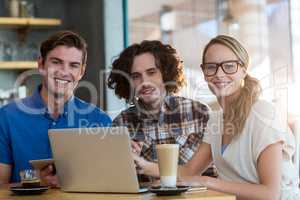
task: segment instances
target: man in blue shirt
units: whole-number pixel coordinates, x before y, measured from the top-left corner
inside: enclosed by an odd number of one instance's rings
[[[79,99],[73,96],[73,92],[84,74],[86,66],[87,55],[86,42],[77,34],[70,31],[62,31],[53,35],[43,42],[40,49],[41,56],[38,60],[38,69],[43,78],[42,84],[38,88],[31,96],[11,103],[5,106],[0,109],[0,183],[16,182],[20,181],[19,174],[20,170],[32,168],[28,161],[35,159],[44,159],[51,158],[52,154],[48,137],[48,129],[63,128],[96,127],[94,126],[110,126],[111,120],[108,115],[98,108]]]

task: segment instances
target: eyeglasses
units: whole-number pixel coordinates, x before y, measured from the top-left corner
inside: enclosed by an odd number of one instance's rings
[[[238,70],[239,65],[241,65],[242,67],[243,63],[241,61],[237,60],[230,60],[219,63],[205,63],[201,64],[201,67],[205,76],[214,76],[217,72],[220,66],[221,68],[225,74],[233,74],[237,72]]]

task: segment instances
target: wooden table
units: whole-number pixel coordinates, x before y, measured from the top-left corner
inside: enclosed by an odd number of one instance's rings
[[[175,196],[171,196],[159,197],[152,193],[138,194],[110,194],[88,193],[65,193],[58,189],[51,189],[44,193],[40,195],[28,196],[19,196],[13,195],[7,186],[2,186],[0,189],[0,200],[166,200],[170,199],[177,200],[187,199],[194,200],[236,200],[235,196],[217,192],[209,190],[201,191],[195,191],[187,192],[181,195]]]

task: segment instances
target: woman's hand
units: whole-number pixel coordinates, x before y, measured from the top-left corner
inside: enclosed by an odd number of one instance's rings
[[[185,177],[180,177],[178,181],[179,182],[183,185],[186,185],[194,187],[198,187],[203,186],[208,187],[208,185],[209,179],[212,177],[202,176],[183,176]]]

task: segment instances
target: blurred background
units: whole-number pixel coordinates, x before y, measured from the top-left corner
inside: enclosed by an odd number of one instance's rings
[[[187,86],[181,93],[181,95],[207,102],[213,101],[213,97],[211,96],[203,79],[199,66],[201,59],[202,50],[207,42],[213,37],[219,34],[227,34],[235,37],[243,43],[249,52],[251,59],[250,73],[261,81],[264,93],[264,97],[275,103],[283,109],[287,114],[288,110],[293,114],[297,115],[300,110],[294,110],[298,107],[292,99],[300,99],[294,91],[297,87],[297,76],[300,76],[299,66],[299,62],[295,53],[299,45],[299,34],[296,29],[300,9],[298,1],[278,0],[161,0],[147,1],[133,0],[128,0],[128,21],[129,31],[128,44],[139,42],[144,39],[158,39],[171,44],[178,50],[184,61],[186,74],[188,82]]]
[[[94,103],[109,113],[112,118],[127,106],[123,101],[118,99],[105,85],[107,74],[110,70],[112,60],[128,45],[147,39],[149,40],[156,39],[172,45],[177,49],[184,62],[187,86],[178,94],[184,96],[211,104],[215,101],[208,89],[199,66],[204,45],[213,37],[219,34],[227,34],[235,37],[243,43],[250,54],[251,59],[250,74],[259,79],[263,88],[263,98],[273,102],[281,111],[282,116],[291,127],[295,133],[300,132],[300,107],[298,103],[300,99],[300,58],[297,54],[300,50],[300,0],[294,0],[134,0],[54,0],[50,1],[42,0],[0,0],[0,106],[4,105],[13,99],[30,95],[40,82],[40,78],[37,73],[35,61],[39,54],[39,43],[56,30],[67,29],[79,32],[88,41],[88,67],[82,83],[76,91],[76,95],[83,99]],[[44,19],[42,22],[30,21]]]
[[[300,107],[298,103],[300,99],[300,59],[298,55],[300,51],[300,27],[300,0],[155,0],[149,1],[127,0],[127,17],[128,35],[126,44],[130,44],[141,41],[144,39],[157,39],[174,46],[182,57],[185,65],[185,72],[187,79],[187,85],[180,93],[180,95],[205,102],[213,106],[216,101],[208,89],[199,66],[202,59],[202,51],[206,43],[213,37],[219,34],[227,34],[235,37],[244,45],[250,54],[251,62],[249,73],[260,80],[263,90],[263,98],[274,103],[279,110],[282,118],[287,123],[287,128],[291,128],[296,137],[297,145],[297,149],[294,161],[299,169],[299,161]]]

